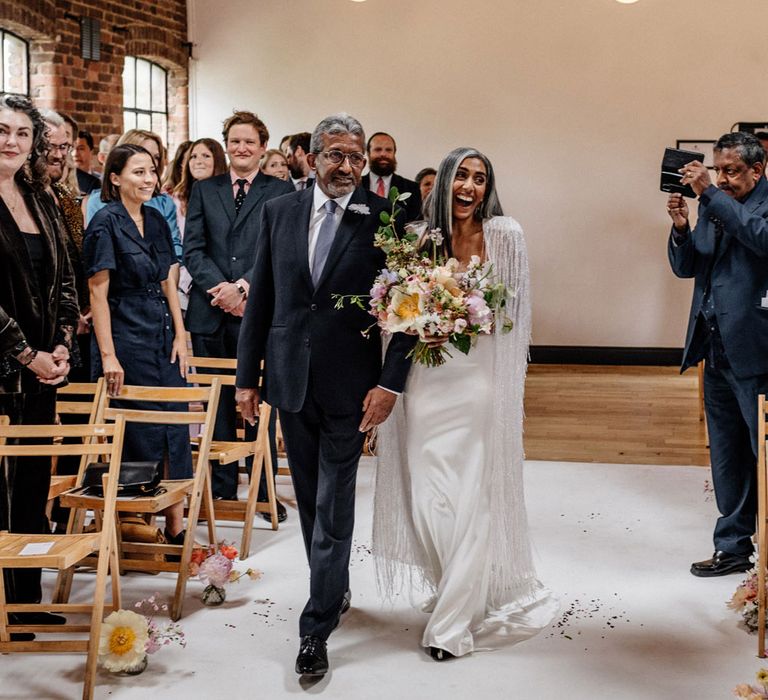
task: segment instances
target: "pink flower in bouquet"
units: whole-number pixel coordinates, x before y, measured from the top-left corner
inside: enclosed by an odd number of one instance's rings
[[[229,580],[229,576],[233,566],[232,561],[222,554],[217,553],[212,555],[207,558],[200,564],[198,576],[201,581],[206,585],[211,585],[220,589]]]
[[[486,324],[490,324],[493,320],[493,315],[486,302],[482,293],[477,290],[474,290],[466,296],[465,303],[468,311],[469,319],[469,324],[482,326]]]
[[[466,319],[460,318],[455,320],[453,330],[452,332],[458,334],[463,333],[466,329],[468,325]]]

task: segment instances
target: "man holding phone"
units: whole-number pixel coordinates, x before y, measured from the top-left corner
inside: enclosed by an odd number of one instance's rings
[[[757,395],[768,391],[768,183],[763,176],[766,154],[758,139],[752,134],[737,132],[723,135],[714,146],[715,185],[707,169],[700,161],[692,161],[680,169],[683,185],[690,185],[699,199],[698,222],[692,230],[688,222],[689,207],[681,194],[670,194],[666,205],[673,224],[668,243],[669,260],[674,273],[681,278],[696,278],[681,372],[705,359],[704,389],[714,491],[720,515],[714,530],[714,553],[711,559],[691,564],[692,575],[709,578],[751,569],[752,539],[756,518]]]

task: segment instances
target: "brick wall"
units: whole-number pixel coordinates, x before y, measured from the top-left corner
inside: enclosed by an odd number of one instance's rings
[[[0,0],[0,26],[15,33],[30,42],[30,94],[38,106],[61,110],[73,116],[83,128],[90,130],[97,141],[108,133],[123,132],[122,99],[122,74],[124,57],[129,54],[159,63],[168,73],[169,153],[173,153],[177,144],[186,139],[188,132],[188,59],[186,47],[186,0],[47,0]],[[90,17],[101,21],[101,60],[91,61],[80,58],[80,17]]]

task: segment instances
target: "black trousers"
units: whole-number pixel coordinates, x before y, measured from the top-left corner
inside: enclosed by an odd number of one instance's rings
[[[209,357],[236,358],[238,336],[242,319],[228,315],[218,332],[213,334],[192,334],[193,351],[196,356]],[[234,386],[222,386],[213,436],[215,440],[236,441],[236,421],[237,417]],[[228,499],[236,499],[238,482],[238,463],[223,465],[214,463],[211,479],[213,496]],[[269,426],[269,437],[273,468],[273,480],[278,468],[276,440],[276,428],[277,412],[273,411]],[[266,474],[262,471],[258,497],[262,501],[267,501]],[[245,441],[251,441],[256,438],[258,427],[258,421],[255,426],[245,425]],[[250,475],[253,461],[251,457],[246,460],[246,467]]]
[[[300,617],[300,636],[311,635],[327,639],[337,623],[344,594],[349,588],[349,563],[354,522],[355,492],[358,462],[362,451],[364,436],[358,429],[362,416],[362,409],[351,415],[331,415],[322,409],[310,387],[304,406],[298,413],[279,412],[293,480],[304,541],[310,568],[310,597]]]
[[[713,536],[715,549],[734,554],[749,555],[753,552],[752,536],[755,531],[757,500],[756,456],[757,452],[757,395],[768,391],[768,374],[743,379],[735,377],[731,369],[713,368],[708,362],[705,366],[704,383],[705,410],[709,435],[713,483],[717,506],[721,516],[716,523]]]
[[[0,529],[7,529],[13,533],[44,534],[50,531],[45,513],[50,485],[51,463],[50,457],[23,457],[4,460],[0,469]],[[12,424],[53,424],[55,417],[56,390],[46,389],[39,393],[0,394],[0,414],[8,415]],[[42,597],[40,569],[5,569],[6,595],[8,602],[25,603],[38,603]]]

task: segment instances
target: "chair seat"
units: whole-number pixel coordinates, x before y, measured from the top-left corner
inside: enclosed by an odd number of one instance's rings
[[[178,502],[186,494],[190,494],[194,484],[194,479],[185,479],[183,480],[162,480],[160,486],[164,488],[165,492],[153,496],[143,497],[118,497],[116,504],[117,512],[152,513],[157,513]],[[74,507],[80,509],[100,510],[103,506],[103,499],[95,496],[81,494],[80,489],[76,489],[64,493],[61,497],[61,503],[63,507]]]
[[[65,569],[70,567],[99,549],[101,537],[99,532],[95,533],[68,535],[39,535],[8,533],[0,533],[0,568],[48,568]],[[52,543],[53,545],[46,554],[20,555],[21,551],[29,544]]]
[[[48,499],[50,500],[59,496],[65,492],[75,487],[77,480],[77,475],[52,475],[48,495]]]
[[[251,442],[233,441],[219,441],[215,440],[211,442],[210,457],[211,461],[217,461],[221,464],[229,464],[251,456],[255,453]],[[192,444],[199,444],[199,439],[193,437]]]

